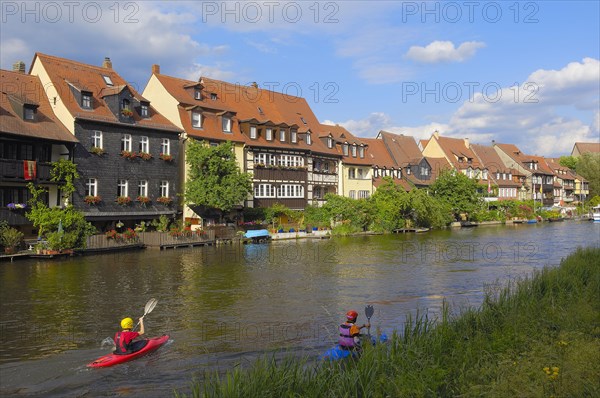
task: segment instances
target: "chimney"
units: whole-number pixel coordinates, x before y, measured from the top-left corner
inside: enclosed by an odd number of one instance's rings
[[[257,88],[258,88],[258,86],[257,82],[252,82],[251,85],[252,87]]]
[[[102,67],[108,69],[112,69],[112,63],[109,57],[105,57],[103,62]]]
[[[152,74],[160,74],[160,65],[157,64],[153,64],[152,67]]]
[[[25,63],[22,61],[18,61],[13,64],[13,70],[14,72],[25,73]]]
[[[464,138],[464,144],[466,148],[470,148],[469,138]]]
[[[439,138],[439,131],[437,130],[435,130],[433,134],[435,138]]]

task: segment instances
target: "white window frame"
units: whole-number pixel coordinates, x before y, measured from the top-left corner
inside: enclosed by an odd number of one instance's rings
[[[132,136],[129,134],[123,134],[121,141],[121,150],[124,151],[131,152],[132,150]]]
[[[257,127],[255,126],[250,126],[250,138],[252,139],[256,139],[258,138],[258,134]]]
[[[307,132],[306,137],[306,143],[307,145],[311,145],[312,143],[311,133],[309,132]]]
[[[202,100],[202,94],[200,89],[195,89],[194,92],[194,98],[197,100]]]
[[[140,180],[138,186],[138,196],[144,197],[148,197],[148,180]]]
[[[170,155],[170,139],[166,138],[163,138],[161,144],[161,153],[165,155]]]
[[[24,120],[35,120],[35,111],[33,108],[29,107],[24,107]]]
[[[227,133],[231,133],[232,129],[232,122],[231,118],[223,116],[222,119],[222,131]]]
[[[82,102],[81,104],[82,108],[87,109],[92,109],[92,95],[90,94],[83,94],[82,92]]]
[[[169,181],[167,180],[162,180],[160,183],[160,196],[163,197],[169,197]]]
[[[277,198],[304,198],[304,186],[299,184],[281,184],[277,189]]]
[[[117,196],[122,197],[127,197],[128,195],[128,180],[124,179],[120,179],[118,182]]]
[[[149,116],[149,106],[146,104],[141,104],[140,109],[140,116],[144,118],[150,117]]]
[[[192,123],[192,127],[197,129],[201,129],[202,127],[203,121],[203,117],[202,113],[198,112],[192,111],[192,115],[191,117]]]
[[[343,156],[349,156],[349,145],[348,143],[344,143],[342,146]]]
[[[281,142],[285,142],[286,140],[286,130],[284,129],[280,129],[279,132],[279,139]]]
[[[333,141],[332,137],[327,137],[327,147],[331,149],[332,147],[333,149]]]
[[[348,178],[351,179],[355,179],[356,177],[356,169],[352,167],[348,169]]]
[[[424,176],[429,176],[429,171],[428,167],[424,166],[421,166],[421,175]]]
[[[358,199],[365,199],[369,198],[370,194],[371,193],[367,190],[359,190],[358,193]]]
[[[97,196],[98,190],[98,184],[97,179],[93,178],[88,178],[86,184],[86,196]]]
[[[145,136],[141,136],[143,137],[140,137],[139,147],[139,151],[143,153],[150,153],[149,142],[149,137]]]
[[[272,141],[273,139],[273,129],[271,128],[266,128],[265,133],[265,139],[268,141]]]
[[[351,153],[352,157],[357,157],[357,148],[356,144],[353,144],[351,147]]]
[[[350,190],[349,193],[349,198],[354,199],[356,199],[356,191],[354,190]]]
[[[275,187],[271,184],[255,184],[254,189],[254,197],[257,198],[275,198],[276,196],[276,191]]]
[[[358,147],[358,153],[360,158],[364,158],[365,154],[365,148],[363,146],[359,146],[361,147]]]
[[[99,130],[94,130],[92,136],[92,147],[103,149],[103,132]]]
[[[297,143],[297,130],[292,129],[291,131],[290,129],[290,139],[292,143]]]

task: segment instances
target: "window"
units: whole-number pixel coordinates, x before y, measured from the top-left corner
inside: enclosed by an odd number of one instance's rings
[[[297,130],[290,130],[290,138],[292,143],[297,143]]]
[[[350,190],[349,193],[349,197],[352,199],[356,199],[356,191],[354,190]]]
[[[279,138],[281,142],[285,142],[286,138],[286,133],[284,129],[280,129],[279,132]]]
[[[421,175],[424,176],[428,176],[429,174],[429,168],[425,166],[421,166]]]
[[[102,135],[102,131],[95,130],[92,135],[92,147],[101,148],[103,148],[103,142]]]
[[[122,179],[121,178],[118,182],[118,185],[117,196],[121,197],[125,197],[128,196],[128,180]]]
[[[122,109],[125,110],[130,110],[130,101],[127,99],[123,99],[122,102]]]
[[[217,100],[217,94],[215,93],[211,93],[210,96],[211,100]]]
[[[199,89],[195,89],[194,94],[194,98],[197,100],[202,100],[202,95],[200,90]]]
[[[281,184],[277,189],[277,198],[304,198],[304,186],[297,184]]]
[[[254,159],[254,164],[270,165],[275,163],[275,157],[270,154],[262,153],[256,153]]]
[[[35,118],[35,109],[30,107],[25,107],[24,110],[24,119],[27,120],[34,120]]]
[[[373,175],[374,173],[374,178],[378,178],[379,176],[379,170],[376,166],[376,168],[374,168]]]
[[[166,138],[164,138],[162,139],[161,148],[161,153],[165,155],[170,155],[170,140]],[[162,195],[165,196],[167,195]]]
[[[103,75],[102,76],[106,84],[110,86],[113,86],[113,83],[111,78],[109,77],[111,76]]]
[[[163,197],[169,197],[169,181],[166,180],[162,180],[160,183],[160,196]]]
[[[202,128],[202,114],[198,112],[192,112],[192,127],[195,128]]]
[[[271,128],[266,128],[265,133],[265,139],[268,141],[272,141],[273,139],[273,129]]]
[[[98,188],[97,184],[97,180],[94,178],[89,178],[91,179],[87,179],[86,186],[86,196],[97,196]]]
[[[256,184],[254,188],[254,196],[257,198],[272,198],[276,197],[275,192],[275,187],[270,184]]]
[[[348,176],[350,179],[354,179],[355,177],[355,168],[350,168],[348,172]]]
[[[342,147],[343,153],[344,156],[348,156],[349,154],[349,145],[346,143],[344,143]]]
[[[363,179],[363,170],[362,168],[358,168],[357,170],[358,174],[358,179]]]
[[[362,146],[358,148],[359,153],[359,157],[362,158],[364,158],[365,152],[365,148]]]
[[[311,137],[311,133],[309,132],[307,132],[306,137],[306,143],[307,145],[311,145],[312,142]]]
[[[406,168],[406,173],[407,175],[411,175],[411,170],[410,166]]]
[[[352,157],[356,157],[357,155],[357,148],[356,144],[353,144],[351,148],[351,151]]]
[[[482,173],[482,178],[485,180],[489,179],[488,178],[488,170],[486,170],[484,169]]]
[[[365,199],[369,198],[370,194],[371,193],[367,190],[359,190],[358,193],[358,199]]]
[[[149,117],[149,108],[148,104],[141,104],[140,113],[141,117],[142,117],[146,118]]]
[[[146,180],[142,180],[139,182],[138,189],[138,196],[147,197],[148,195],[148,181]]]
[[[231,132],[231,119],[227,117],[223,117],[222,120],[222,128],[223,132]]]
[[[142,136],[140,140],[139,147],[139,151],[145,153],[149,153],[149,138],[146,136]]]
[[[328,137],[327,140],[327,144],[328,148],[333,148],[333,139],[330,137]]]
[[[264,113],[261,107],[259,106],[258,108],[257,106],[259,114],[263,115]]]
[[[93,108],[92,107],[92,100],[91,93],[86,93],[88,92],[83,93],[82,91],[82,108],[89,109]]]
[[[253,139],[257,139],[257,127],[255,126],[251,126],[250,129],[250,138]]]
[[[121,140],[121,150],[131,152],[132,144],[132,138],[130,134],[124,134]]]

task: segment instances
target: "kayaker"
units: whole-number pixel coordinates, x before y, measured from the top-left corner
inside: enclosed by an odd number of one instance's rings
[[[116,347],[114,354],[120,355],[129,354],[138,351],[146,345],[148,341],[144,340],[132,341],[145,333],[143,317],[139,318],[140,328],[139,332],[132,331],[133,327],[134,327],[132,318],[127,317],[121,320],[121,327],[123,330],[116,333],[114,339]]]
[[[339,339],[338,344],[342,349],[349,350],[360,350],[360,329],[367,327],[370,327],[370,324],[364,324],[361,326],[356,325],[358,314],[355,310],[351,310],[346,313],[346,322],[340,325],[339,330],[340,335]]]

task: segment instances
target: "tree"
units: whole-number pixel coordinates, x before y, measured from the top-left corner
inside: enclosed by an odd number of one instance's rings
[[[383,177],[383,183],[377,189],[370,200],[373,208],[373,223],[370,229],[390,232],[397,228],[401,228],[405,226],[405,217],[408,200],[407,201],[408,194],[398,185],[394,183],[391,177]]]
[[[578,161],[578,158],[573,156],[561,156],[559,159],[559,164],[564,167],[566,167],[572,170],[576,170]]]
[[[458,219],[461,213],[472,213],[481,207],[482,203],[481,195],[478,192],[478,185],[477,181],[468,177],[462,173],[450,170],[444,170],[430,187],[430,192],[433,192],[433,196],[449,207],[455,218]]]
[[[252,184],[251,176],[247,173],[242,173],[237,165],[232,143],[228,142],[217,146],[210,146],[205,142],[199,142],[190,139],[186,154],[186,162],[189,167],[189,177],[185,187],[184,200],[186,204],[193,204],[217,209],[223,212],[231,210],[234,206],[243,202],[251,191]]]
[[[590,197],[600,195],[600,154],[584,153],[578,159],[577,163],[576,172],[587,180],[588,180],[589,184],[590,194],[589,192]]]

